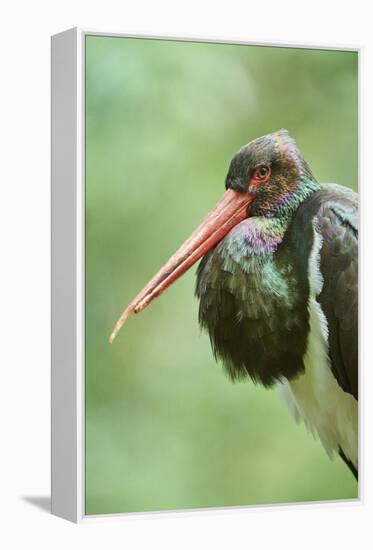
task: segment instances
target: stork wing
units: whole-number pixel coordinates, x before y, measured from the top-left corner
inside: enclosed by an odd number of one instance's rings
[[[330,184],[324,186],[317,194],[320,201],[320,206],[316,214],[315,227],[322,237],[322,246],[320,252],[320,270],[323,277],[323,287],[318,299],[328,323],[329,333],[329,350],[332,371],[336,379],[343,390],[358,398],[358,206],[356,193],[336,185]]]

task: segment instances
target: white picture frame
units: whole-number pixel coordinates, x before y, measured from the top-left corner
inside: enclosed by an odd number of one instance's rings
[[[74,28],[53,36],[51,45],[52,59],[51,73],[52,119],[51,137],[52,149],[52,369],[51,389],[52,401],[51,407],[52,439],[52,513],[65,519],[78,523],[89,518],[85,515],[84,504],[84,443],[85,439],[84,424],[84,367],[85,363],[84,348],[84,317],[85,303],[84,272],[84,139],[84,40],[87,35],[134,37],[131,35],[97,32]],[[323,49],[341,49],[358,52],[360,58],[361,48],[312,44],[302,44],[302,48]],[[143,38],[174,39],[204,42],[204,38],[193,38],[141,36]],[[266,44],[244,42],[248,45],[267,45],[299,48],[300,44]],[[243,42],[230,41],[229,43],[242,44]]]

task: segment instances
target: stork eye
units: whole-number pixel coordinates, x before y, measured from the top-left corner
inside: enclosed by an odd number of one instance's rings
[[[255,169],[250,182],[253,185],[257,185],[261,184],[265,182],[269,179],[271,171],[269,166],[264,165],[260,165],[262,166],[259,166]]]
[[[269,168],[266,166],[261,166],[257,168],[256,173],[256,178],[258,179],[262,179],[266,178],[269,173]]]

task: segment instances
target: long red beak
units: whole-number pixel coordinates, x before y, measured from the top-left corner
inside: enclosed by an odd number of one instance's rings
[[[194,264],[215,245],[236,225],[247,217],[247,207],[253,201],[253,196],[236,192],[229,188],[200,225],[181,246],[176,252],[132,301],[123,312],[116,324],[109,340],[111,344],[131,312],[138,313],[146,307]]]

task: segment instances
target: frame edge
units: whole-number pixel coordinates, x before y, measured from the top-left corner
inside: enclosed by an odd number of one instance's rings
[[[52,514],[77,523],[82,517],[81,494],[81,432],[80,428],[81,406],[81,367],[78,354],[81,350],[79,323],[81,310],[79,294],[79,279],[82,275],[78,254],[83,250],[77,239],[81,233],[81,220],[78,215],[80,180],[79,176],[81,144],[79,140],[81,115],[79,107],[80,66],[79,59],[80,46],[78,29],[74,28],[53,36],[51,42],[51,245],[51,389],[51,508]]]

